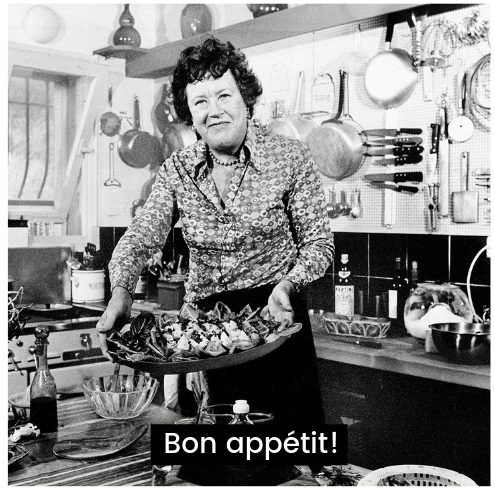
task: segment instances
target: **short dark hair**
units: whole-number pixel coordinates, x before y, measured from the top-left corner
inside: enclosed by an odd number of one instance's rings
[[[188,84],[203,80],[210,75],[216,79],[221,77],[230,69],[246,105],[251,118],[253,114],[253,108],[258,98],[262,93],[262,87],[260,81],[249,66],[246,56],[229,42],[224,43],[213,37],[209,37],[202,44],[185,48],[182,52],[173,73],[172,90],[174,107],[178,117],[187,124],[192,124],[192,117],[187,102],[186,88]]]

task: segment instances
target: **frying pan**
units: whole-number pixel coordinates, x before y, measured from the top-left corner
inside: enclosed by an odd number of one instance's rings
[[[394,21],[390,15],[387,19],[387,23],[385,43],[385,50],[378,53],[370,60],[366,68],[364,76],[364,84],[365,90],[371,101],[379,107],[385,109],[389,109],[397,107],[401,105],[410,97],[413,92],[418,79],[418,73],[413,60],[407,51],[396,48],[391,48],[394,26]]]
[[[140,130],[140,124],[139,101],[137,96],[134,100],[134,127],[122,135],[118,143],[118,152],[122,161],[131,167],[136,168],[143,168],[149,164],[152,168],[158,166],[163,162],[163,156],[160,143],[157,137],[153,136],[146,132]]]
[[[112,87],[109,87],[108,92],[108,97],[109,111],[105,112],[100,118],[100,126],[102,133],[107,136],[112,137],[118,134],[121,128],[121,118],[116,114],[112,110],[112,105],[113,91]]]
[[[174,152],[190,145],[197,141],[197,136],[190,126],[178,123],[167,124],[163,129],[162,146],[163,156],[166,160]]]
[[[363,150],[363,142],[359,127],[347,113],[347,107],[343,115],[347,72],[340,71],[340,85],[338,110],[335,117],[322,123],[322,125],[312,130],[307,137],[306,142],[310,149],[313,158],[320,171],[325,176],[339,180],[354,174],[361,166],[364,159]]]

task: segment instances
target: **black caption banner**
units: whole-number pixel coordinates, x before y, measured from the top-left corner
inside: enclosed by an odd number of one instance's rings
[[[257,464],[270,462],[276,464],[315,464],[323,462],[327,465],[347,465],[348,442],[347,425],[296,425],[292,426],[280,425],[205,425],[151,425],[151,460],[153,465],[176,464]]]

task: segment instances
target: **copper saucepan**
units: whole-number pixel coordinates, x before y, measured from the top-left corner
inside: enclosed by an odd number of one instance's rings
[[[163,157],[160,142],[158,138],[140,130],[140,123],[139,102],[138,97],[135,97],[134,104],[134,127],[122,135],[118,143],[118,152],[122,161],[131,167],[136,168],[142,168],[148,165],[152,168],[159,166],[163,161]]]
[[[385,50],[378,53],[370,60],[366,68],[364,76],[364,84],[365,90],[368,96],[374,104],[383,109],[390,109],[395,108],[401,105],[412,95],[418,79],[418,72],[413,59],[409,53],[405,50],[391,47],[394,27],[394,21],[390,15],[387,20],[386,36],[385,41]]]

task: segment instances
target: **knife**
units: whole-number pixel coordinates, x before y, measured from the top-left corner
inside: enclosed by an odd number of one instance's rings
[[[413,164],[421,162],[423,158],[421,155],[417,154],[418,155],[405,155],[393,157],[388,157],[381,159],[373,160],[372,162],[373,164],[388,165],[396,165]]]
[[[423,141],[421,137],[416,137],[400,136],[398,137],[391,137],[379,139],[374,139],[366,141],[363,145],[396,145],[400,146],[403,145],[419,145]]]
[[[364,155],[369,156],[375,156],[394,155],[398,156],[405,155],[419,154],[423,152],[424,148],[423,146],[413,145],[402,145],[395,147],[367,147]]]
[[[335,341],[343,343],[359,345],[360,346],[373,348],[377,349],[382,348],[382,344],[380,342],[364,340],[356,339],[345,339],[331,338]]]
[[[370,182],[370,184],[376,185],[383,188],[389,189],[400,192],[404,191],[405,192],[413,193],[413,194],[418,192],[419,188],[416,186],[402,185],[389,181],[381,181],[377,182]]]
[[[392,182],[396,183],[409,181],[422,182],[423,180],[423,172],[396,172],[394,173],[384,173],[372,174],[364,175],[365,178],[372,182]]]
[[[396,137],[404,133],[407,134],[418,135],[422,133],[422,128],[402,128],[398,129],[372,129],[362,130],[367,135],[384,136],[382,137],[388,136],[392,136]]]

